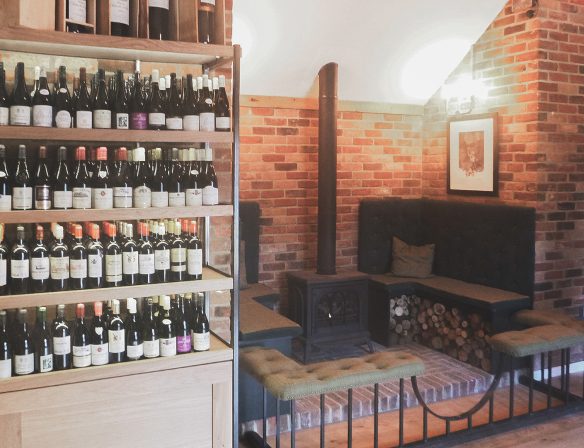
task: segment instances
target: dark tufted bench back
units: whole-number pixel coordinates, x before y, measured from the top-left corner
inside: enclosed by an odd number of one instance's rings
[[[500,205],[490,205],[462,202],[419,199],[362,200],[359,212],[359,239],[358,256],[359,270],[371,274],[382,274],[390,271],[392,235],[410,244],[420,245],[430,243],[436,244],[433,274],[516,292],[533,297],[535,252],[535,211],[531,208]]]
[[[240,204],[240,239],[245,242],[245,265],[248,283],[258,283],[259,269],[259,246],[260,224],[260,205],[256,202],[248,202],[242,201]]]

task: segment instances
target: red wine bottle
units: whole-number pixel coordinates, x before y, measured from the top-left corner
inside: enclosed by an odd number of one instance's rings
[[[191,325],[187,318],[185,311],[185,301],[183,295],[179,295],[177,306],[178,306],[176,314],[175,322],[177,342],[177,353],[180,354],[190,353],[192,350],[192,346]]]
[[[210,348],[210,329],[208,320],[204,310],[204,302],[202,294],[198,294],[195,300],[195,307],[194,320],[192,326],[192,343],[194,351],[198,352],[203,351],[208,351]]]
[[[17,164],[12,181],[12,208],[15,210],[27,210],[32,209],[33,201],[33,190],[31,177],[29,171],[26,154],[26,149],[25,145],[19,145]]]
[[[8,249],[4,241],[4,235],[5,231],[4,224],[0,222],[0,296],[8,294],[8,260],[10,256],[8,252]]]
[[[129,21],[130,13],[130,0],[110,0],[110,14],[111,36],[120,36],[127,37],[130,33]]]
[[[176,220],[173,227],[173,234],[170,246],[171,248],[171,281],[185,281],[187,274],[187,245],[181,235],[181,226],[178,220]]]
[[[148,102],[148,125],[149,129],[156,130],[166,129],[165,103],[159,89],[159,83],[160,79],[158,70],[155,68],[152,72],[152,76],[150,96]]]
[[[52,208],[52,177],[47,162],[47,146],[40,146],[39,151],[36,177],[34,183],[34,207],[38,210],[47,210]]]
[[[125,226],[125,233],[126,239],[123,244],[122,248],[123,266],[123,283],[128,286],[139,284],[139,249],[133,237],[133,225],[128,223]]]
[[[91,365],[104,365],[109,363],[109,350],[107,324],[103,317],[103,306],[102,302],[94,302],[94,315],[92,322],[90,334],[91,352]]]
[[[148,298],[146,304],[146,308],[143,315],[142,333],[143,337],[143,350],[145,358],[155,358],[160,356],[160,345],[157,321],[155,319],[153,302],[152,298]]]
[[[109,166],[107,160],[107,147],[99,147],[97,150],[97,162],[93,171],[92,182],[92,207],[96,209],[113,209],[113,194],[114,180],[110,177]]]
[[[43,66],[40,73],[39,86],[38,90],[36,90],[32,99],[32,116],[33,126],[38,127],[52,127],[53,121],[53,110],[50,91],[48,85],[45,68]]]
[[[12,208],[12,195],[11,178],[9,169],[6,160],[6,147],[0,143],[0,211],[10,211]]]
[[[82,226],[77,224],[78,225],[74,225],[74,241],[70,250],[70,289],[77,290],[86,289],[88,281],[88,252],[83,242]]]
[[[72,99],[67,85],[66,68],[65,66],[59,66],[59,83],[56,95],[55,94],[54,117],[54,125],[58,128],[71,128],[73,123],[72,106]]]
[[[200,131],[207,132],[213,132],[215,129],[215,108],[211,92],[209,89],[209,80],[207,75],[203,75],[203,88],[199,98]]]
[[[140,360],[144,355],[144,348],[141,324],[137,312],[137,304],[135,298],[129,298],[126,300],[127,306],[127,311],[128,313],[125,324],[126,340],[126,355],[128,361],[133,361]]]
[[[50,275],[50,252],[44,240],[44,228],[40,225],[36,225],[36,244],[30,248],[30,260],[31,288],[34,293],[44,293],[49,291]]]
[[[75,107],[76,111],[75,116],[75,128],[91,129],[93,126],[93,118],[91,98],[88,90],[86,76],[86,67],[80,67],[80,84],[75,103]]]
[[[69,289],[70,263],[69,250],[67,246],[63,241],[64,234],[64,230],[62,226],[56,225],[53,230],[54,241],[50,251],[50,280],[52,291],[64,291]]]
[[[25,294],[29,292],[30,264],[30,255],[29,250],[25,241],[25,233],[24,226],[18,224],[16,231],[16,240],[12,248],[10,255],[10,284],[12,294]]]
[[[133,149],[134,180],[133,191],[133,204],[135,208],[149,208],[152,204],[152,194],[150,186],[151,178],[150,180],[151,174],[150,169],[145,158],[145,149],[141,147]]]
[[[170,247],[166,239],[166,231],[165,224],[161,222],[158,226],[158,239],[155,245],[155,266],[157,281],[162,283],[170,281]]]
[[[144,96],[142,90],[142,85],[140,79],[140,61],[136,60],[136,69],[134,78],[133,91],[131,97],[129,111],[130,109],[130,129],[143,130],[148,129],[148,116]]]
[[[71,209],[73,206],[73,189],[69,171],[69,167],[67,163],[67,148],[63,146],[58,148],[57,155],[57,165],[53,187],[53,199],[52,204],[54,209]]]
[[[35,351],[35,372],[40,373],[46,373],[53,370],[53,354],[52,339],[49,327],[47,321],[47,310],[45,306],[41,306],[37,308],[37,314],[35,326],[32,334]]]
[[[27,320],[27,309],[20,309],[18,313],[18,321],[15,334],[14,343],[14,372],[16,376],[27,375],[34,372],[34,343],[29,331]]]
[[[140,284],[148,284],[155,283],[155,261],[154,248],[148,236],[148,223],[138,222],[138,227],[140,236],[140,240],[138,246],[139,256],[138,254],[139,268],[139,280]]]
[[[91,209],[92,196],[91,183],[86,160],[86,147],[81,146],[77,148],[75,156],[76,164],[74,172],[73,190],[73,197],[72,204],[74,209]]]
[[[76,319],[73,333],[72,350],[72,362],[74,368],[80,368],[89,367],[91,364],[91,347],[90,332],[85,319],[85,305],[81,303],[76,306]]]
[[[190,236],[187,243],[187,280],[202,280],[203,257],[202,244],[197,235],[197,222],[193,220],[189,225],[189,230]]]
[[[7,314],[5,310],[0,310],[0,379],[9,378],[12,374],[12,361],[13,355],[12,342],[7,330]]]
[[[220,74],[219,79],[219,89],[217,95],[215,99],[215,121],[216,119],[215,127],[216,131],[225,132],[229,132],[231,129],[230,113],[230,109],[229,102],[225,87],[225,76]]]
[[[213,152],[212,148],[205,148],[205,168],[202,174],[199,178],[202,189],[202,201],[203,205],[217,205],[219,202],[218,181],[213,162]]]
[[[120,147],[116,152],[116,161],[113,194],[114,198],[113,202],[114,208],[132,208],[133,192],[133,187],[132,170],[127,160],[128,156],[127,149],[124,147]]]
[[[185,131],[200,131],[199,122],[199,114],[198,101],[195,89],[193,87],[193,83],[195,82],[190,74],[188,74],[186,82],[186,91],[183,103],[183,127]]]
[[[108,93],[106,86],[104,69],[98,69],[98,75],[97,88],[93,105],[93,127],[97,129],[110,129],[112,124],[111,107],[109,102]]]
[[[88,288],[99,288],[103,287],[105,282],[104,273],[104,249],[100,240],[100,230],[98,224],[91,224],[90,229],[90,240],[87,246],[88,272],[87,284]]]
[[[122,251],[116,240],[116,228],[113,224],[105,223],[105,231],[108,238],[104,249],[105,255],[105,286],[112,287],[122,286],[123,282],[122,267]]]
[[[119,300],[115,299],[112,302],[112,315],[107,326],[108,330],[109,352],[109,363],[119,363],[125,361],[126,357],[126,347],[125,326],[123,321],[120,316],[120,304]]]
[[[167,175],[163,161],[161,159],[161,148],[157,148],[153,150],[154,164],[154,171],[151,178],[150,186],[152,197],[152,207],[163,208],[168,207],[169,203],[169,194],[167,184]]]
[[[52,328],[54,359],[54,370],[63,370],[71,368],[72,363],[71,342],[71,334],[69,326],[65,319],[65,305],[58,305],[56,318],[53,322]]]
[[[198,17],[198,39],[199,43],[211,44],[216,42],[214,41],[215,7],[215,0],[199,0]]]
[[[167,100],[166,117],[166,128],[169,130],[183,130],[183,107],[177,85],[176,73],[171,73],[171,83],[170,94]]]
[[[31,122],[31,110],[32,102],[26,84],[24,74],[24,63],[20,62],[16,64],[15,73],[15,85],[10,100],[10,125],[15,126],[30,126]]]
[[[175,356],[177,353],[176,333],[175,324],[172,319],[170,312],[170,296],[165,295],[160,298],[162,305],[162,310],[159,319],[159,324],[160,356],[165,357]]]
[[[0,126],[5,126],[9,125],[10,109],[9,97],[7,91],[6,92],[4,63],[0,61]]]
[[[170,207],[184,207],[186,204],[186,193],[184,183],[183,164],[185,155],[185,151],[181,151],[180,154],[183,159],[180,164],[178,161],[173,161],[175,164],[175,168],[170,176],[168,180],[169,204]],[[188,156],[188,152],[186,152],[186,156]]]
[[[149,0],[148,3],[149,31],[149,38],[159,40],[169,40],[169,0]]]
[[[122,70],[118,70],[116,74],[116,93],[113,105],[114,113],[113,119],[115,119],[115,124],[112,126],[118,129],[130,129],[128,97]]]

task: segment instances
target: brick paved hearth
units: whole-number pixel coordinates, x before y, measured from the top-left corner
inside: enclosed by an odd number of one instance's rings
[[[456,398],[484,392],[490,384],[492,375],[456,360],[444,354],[414,343],[389,348],[374,344],[377,351],[391,351],[402,350],[417,355],[426,362],[426,374],[419,378],[418,383],[425,399],[428,403]],[[296,429],[306,429],[320,425],[319,397],[310,397],[297,401]],[[340,393],[327,394],[325,420],[327,424],[347,420],[347,391]],[[358,418],[373,415],[373,386],[355,389],[353,393],[353,417]],[[398,409],[399,381],[380,384],[380,413]],[[346,348],[327,353],[324,350],[321,354],[322,359],[335,359],[364,354],[360,348]],[[417,402],[411,388],[409,379],[405,384],[405,403],[406,407],[415,406]],[[254,430],[261,434],[262,421],[245,422],[241,426],[243,431]],[[281,431],[290,431],[290,415],[282,415],[281,420]],[[268,420],[268,434],[275,434],[275,417]],[[501,380],[501,386],[505,386],[509,382]]]

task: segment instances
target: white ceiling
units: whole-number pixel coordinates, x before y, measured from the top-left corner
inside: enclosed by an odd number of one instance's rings
[[[234,0],[234,42],[243,45],[242,78],[242,94],[253,95],[304,97],[314,95],[313,85],[320,67],[329,62],[337,62],[339,66],[339,97],[344,100],[369,101],[397,104],[425,104],[481,35],[505,4],[505,0],[242,0]]]

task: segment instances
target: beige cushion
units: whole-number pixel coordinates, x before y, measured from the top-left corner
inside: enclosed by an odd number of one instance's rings
[[[393,236],[392,245],[392,254],[391,273],[396,276],[420,278],[426,278],[431,276],[434,257],[435,245],[431,244],[420,246],[410,245]]]
[[[575,319],[575,318],[559,311],[547,310],[538,310],[526,309],[518,312],[513,316],[514,320],[519,324],[531,327],[545,325],[562,325],[584,332],[584,321]]]
[[[241,367],[261,382],[271,394],[282,400],[298,399],[309,396],[345,390],[352,388],[386,382],[397,379],[420,375],[424,373],[424,363],[420,358],[405,352],[379,352],[356,358],[350,358],[307,365],[301,365],[291,360],[276,350],[261,348],[252,348],[239,351]]]
[[[543,325],[520,331],[511,331],[497,334],[490,339],[490,343],[494,350],[516,357],[522,357],[557,350],[563,349],[579,345],[584,345],[584,334],[576,330],[560,325]]]

